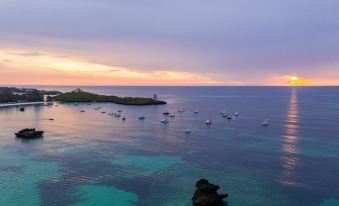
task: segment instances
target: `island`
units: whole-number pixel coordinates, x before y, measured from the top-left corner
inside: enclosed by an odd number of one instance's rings
[[[36,129],[34,128],[31,129],[27,128],[25,129],[23,129],[16,133],[15,134],[17,138],[22,138],[26,139],[39,138],[43,136],[44,132],[45,131],[36,131]]]
[[[92,102],[109,103],[113,103],[125,105],[159,105],[166,104],[166,102],[164,101],[159,100],[156,98],[133,97],[121,97],[115,96],[101,95],[83,91],[80,89],[78,89],[73,91],[65,93],[60,94],[53,97],[54,100],[56,101],[68,103],[87,103]]]
[[[43,102],[47,98],[51,96],[61,94],[61,92],[57,91],[49,91],[41,90],[30,88],[26,88],[6,87],[0,87],[0,104],[17,103],[41,102]]]

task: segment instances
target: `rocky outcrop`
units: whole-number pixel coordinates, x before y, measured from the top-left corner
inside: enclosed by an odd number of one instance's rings
[[[200,179],[196,184],[196,190],[192,199],[193,201],[193,205],[196,206],[219,206],[223,205],[223,199],[224,199],[229,195],[227,194],[218,194],[217,191],[221,188],[217,185],[211,184],[208,180],[204,179]]]
[[[16,133],[15,132],[16,137],[21,138],[31,139],[32,138],[38,138],[42,137],[44,132],[42,131],[36,131],[35,128],[30,129],[26,128],[27,129],[24,129]]]

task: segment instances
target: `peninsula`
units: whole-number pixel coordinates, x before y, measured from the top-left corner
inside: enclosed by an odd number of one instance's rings
[[[112,103],[127,105],[159,105],[166,104],[166,102],[158,100],[157,98],[153,98],[133,97],[121,97],[115,96],[101,95],[83,91],[79,89],[73,91],[65,93],[60,94],[52,98],[56,101],[72,103],[79,103],[83,102],[86,103],[91,102]]]

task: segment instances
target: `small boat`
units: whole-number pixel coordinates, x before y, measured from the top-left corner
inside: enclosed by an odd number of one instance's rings
[[[228,114],[222,114],[223,119],[224,118],[227,118],[228,116]]]
[[[103,111],[100,113],[104,114],[107,112]]]
[[[205,123],[207,125],[211,125],[212,123],[212,121],[210,120],[206,120]]]
[[[114,113],[108,113],[108,115],[114,116],[116,114]]]
[[[166,124],[170,122],[166,119],[164,119],[160,121],[162,122],[160,123],[165,124]]]
[[[185,112],[185,110],[184,109],[180,109],[176,112],[181,113]]]
[[[147,117],[143,116],[139,116],[138,118],[139,120],[143,120]]]
[[[265,119],[262,123],[261,125],[265,127],[269,126],[269,124],[268,119]]]
[[[169,115],[171,114],[168,112],[165,112],[162,114],[166,116]]]
[[[232,116],[227,116],[227,119],[230,120],[232,119]]]
[[[115,114],[114,116],[118,118],[122,117],[121,116],[121,114]]]
[[[49,121],[54,121],[54,119],[52,118],[50,118]]]
[[[240,113],[236,112],[235,111],[234,116],[239,116],[239,114]]]
[[[174,114],[170,114],[169,116],[170,118],[174,118],[176,116]]]
[[[23,108],[20,108],[20,111],[23,112],[25,111],[25,108],[21,107]]]
[[[198,114],[200,112],[198,111],[194,111],[194,114]]]
[[[122,113],[122,110],[119,110],[116,112],[121,113]]]
[[[222,115],[226,114],[228,113],[224,110],[219,113]]]
[[[86,111],[82,110],[81,109],[81,113],[84,113]]]
[[[191,129],[186,129],[185,132],[186,134],[190,134],[192,132]]]
[[[103,107],[98,107],[96,108],[95,109],[95,110],[99,110]]]
[[[127,119],[124,115],[122,118],[122,121],[125,121]]]

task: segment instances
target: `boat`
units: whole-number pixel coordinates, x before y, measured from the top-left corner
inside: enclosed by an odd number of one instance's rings
[[[162,114],[166,116],[169,115],[171,114],[168,112],[165,112]]]
[[[227,116],[227,119],[230,120],[232,119],[232,116]]]
[[[211,125],[212,123],[212,121],[210,120],[206,120],[205,123],[207,125]]]
[[[99,110],[103,107],[98,107],[96,108],[95,109],[95,110]]]
[[[138,118],[139,120],[143,120],[147,117],[143,116],[139,116]]]
[[[200,112],[198,111],[194,111],[194,114],[198,114]]]
[[[122,110],[119,110],[116,112],[121,113],[122,113]]]
[[[239,114],[240,113],[236,112],[235,111],[234,116],[239,116]]]
[[[227,114],[226,110],[224,110],[219,113],[222,115]]]
[[[50,118],[49,121],[54,121],[54,119],[52,118]]]
[[[265,127],[269,126],[269,124],[268,119],[265,119],[262,123],[261,125]]]
[[[222,114],[223,119],[224,118],[227,118],[228,116],[228,114]]]
[[[86,112],[83,110],[81,110],[81,113]]]
[[[20,108],[20,111],[23,112],[25,111],[25,108],[21,107],[23,108]]]
[[[192,132],[191,129],[186,129],[185,132],[186,134],[190,134]]]
[[[124,121],[127,119],[124,115],[122,118],[123,122]]]
[[[174,114],[170,114],[169,116],[170,118],[174,118],[176,116]]]
[[[181,113],[185,112],[185,110],[184,109],[180,109],[176,112]]]
[[[164,119],[160,121],[162,122],[160,123],[165,124],[166,124],[170,122],[166,119]]]
[[[121,116],[121,114],[115,114],[114,116],[118,118],[122,117]]]
[[[104,114],[107,112],[103,111],[100,113]]]

